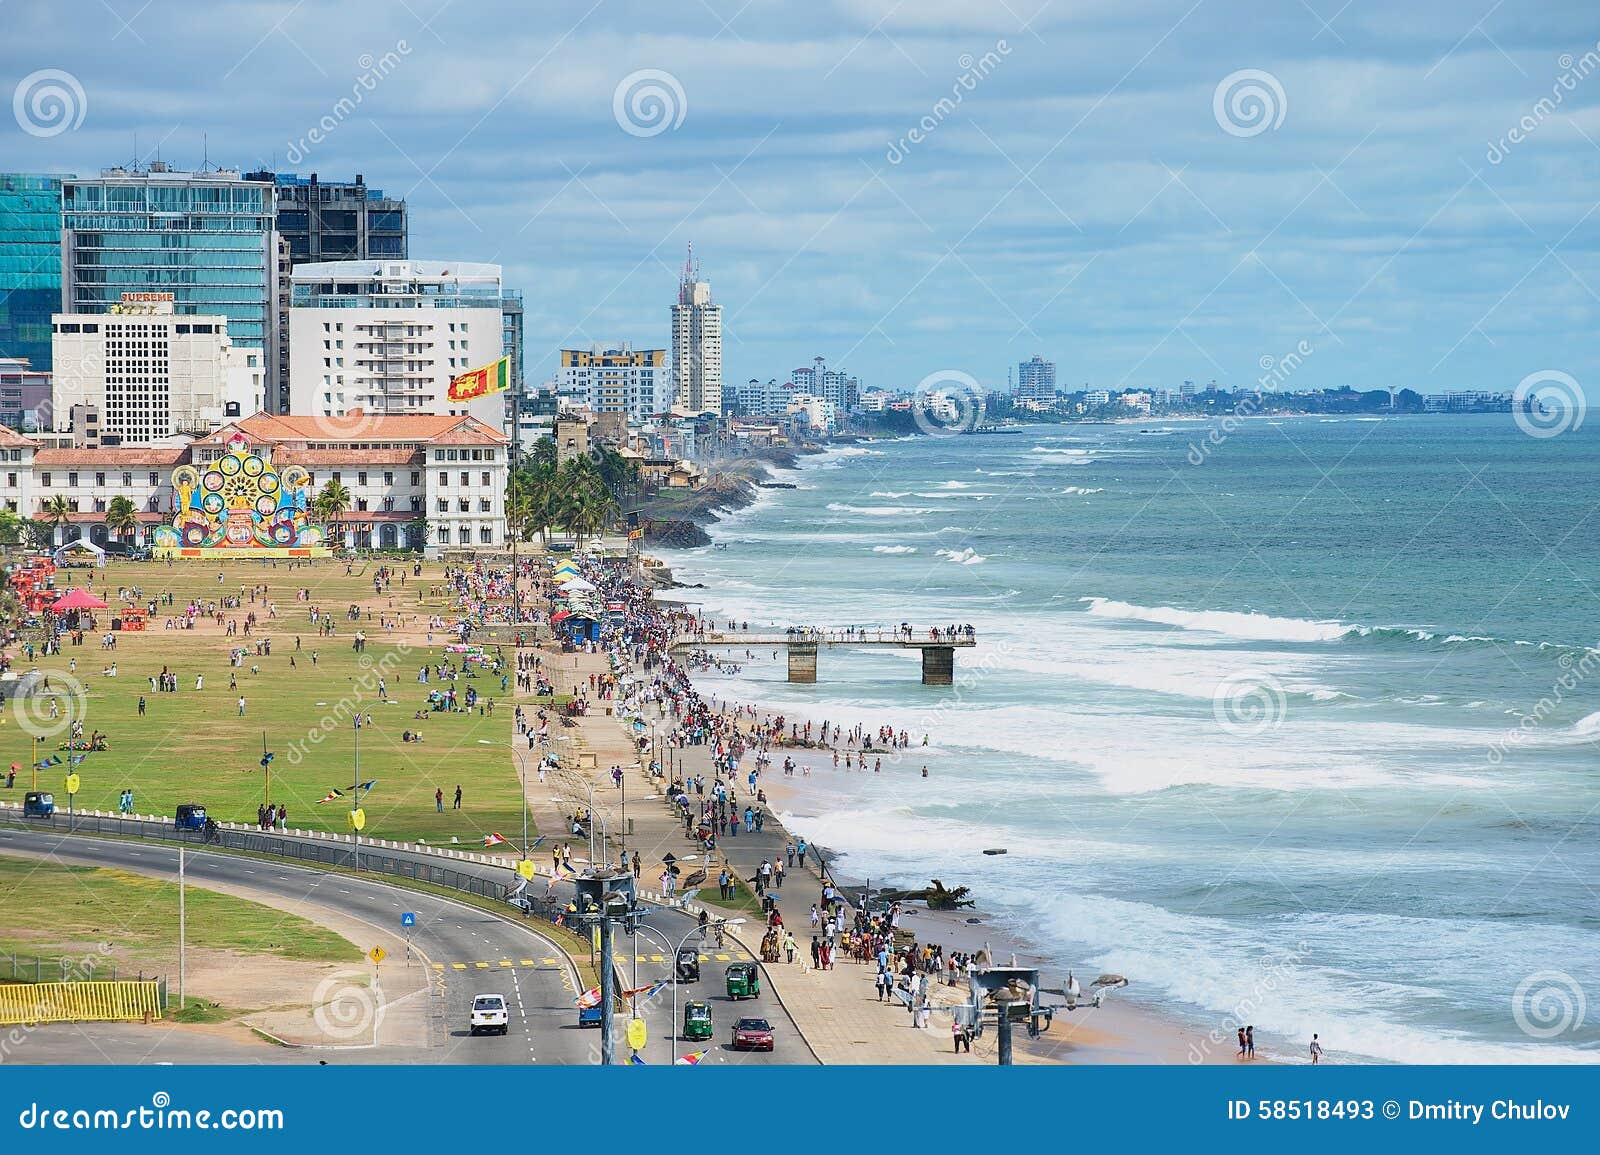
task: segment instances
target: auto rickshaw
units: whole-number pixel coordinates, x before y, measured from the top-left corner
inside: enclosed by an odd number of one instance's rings
[[[726,991],[730,999],[756,998],[760,993],[759,969],[754,963],[733,963],[726,968]]]
[[[204,830],[207,816],[206,809],[203,805],[191,803],[177,805],[174,822],[177,830]]]
[[[23,811],[24,817],[53,817],[55,806],[53,795],[48,792],[30,791],[25,794]]]
[[[711,1038],[713,1033],[713,1020],[710,1006],[703,1002],[688,1002],[684,1008],[682,1026],[682,1037],[686,1040],[702,1040]]]

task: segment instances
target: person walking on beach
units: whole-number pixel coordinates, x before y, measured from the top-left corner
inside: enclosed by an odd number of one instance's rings
[[[813,969],[820,969],[821,961],[821,948],[819,938],[814,934],[811,941],[811,951],[812,965]]]
[[[1309,1048],[1312,1065],[1318,1065],[1323,1052],[1318,1035],[1314,1032]]]
[[[1245,1028],[1241,1026],[1237,1030],[1237,1041],[1238,1045],[1237,1058],[1242,1059],[1246,1057],[1246,1041]]]
[[[969,1054],[971,1053],[970,1042],[970,1037],[964,1025],[958,1021],[952,1021],[952,1031],[954,1046],[954,1053],[959,1054],[964,1050]]]
[[[1253,1024],[1245,1027],[1245,1052],[1246,1058],[1253,1060],[1254,1056]]]

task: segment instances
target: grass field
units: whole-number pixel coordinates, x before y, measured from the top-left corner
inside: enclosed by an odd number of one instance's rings
[[[171,815],[178,803],[201,803],[217,820],[253,821],[264,794],[261,749],[271,750],[271,801],[287,805],[289,826],[346,832],[357,740],[351,717],[359,710],[373,719],[360,733],[360,781],[377,780],[363,800],[368,836],[477,844],[486,832],[520,833],[519,783],[512,753],[501,745],[513,735],[512,702],[496,674],[456,682],[496,701],[495,713],[432,713],[414,720],[431,687],[418,684],[418,669],[443,659],[444,634],[423,641],[429,612],[451,616],[445,603],[419,597],[442,573],[436,565],[375,598],[370,569],[328,560],[288,569],[287,564],[115,562],[103,569],[58,572],[57,589],[92,582],[92,592],[111,604],[100,623],[119,607],[118,588],[139,585],[145,597],[169,591],[175,597],[144,633],[119,632],[116,650],[101,650],[97,633],[33,664],[60,685],[74,677],[87,693],[78,702],[86,734],[97,730],[109,736],[109,750],[89,753],[77,768],[82,784],[76,807],[115,811],[121,790],[133,789],[135,812]],[[180,617],[191,596],[206,601],[262,583],[269,587],[264,599],[222,612],[241,621],[252,608],[260,619],[251,638],[225,637],[215,624],[192,630],[164,630],[165,614]],[[15,788],[0,795],[18,802],[31,781],[34,747],[21,703],[0,714],[0,766],[20,764]],[[36,706],[32,728],[59,726],[62,732],[37,743],[38,758],[64,754],[65,723]],[[378,626],[378,613],[408,616],[418,644],[396,643]],[[39,787],[56,793],[58,807],[65,810],[64,765],[38,772]],[[319,638],[309,616],[312,605],[334,616],[338,635]],[[178,675],[178,692],[151,692],[149,679],[165,666]],[[373,618],[352,623],[344,616],[352,602],[368,605]],[[351,638],[358,628],[369,638],[365,654],[354,654]],[[256,640],[271,638],[272,656],[254,656]],[[242,667],[230,666],[230,649],[246,647]],[[19,647],[13,646],[13,669],[29,668]],[[450,806],[458,783],[465,795],[461,811]],[[422,743],[401,742],[407,729],[424,734]],[[445,791],[444,813],[435,811],[435,789]],[[265,600],[276,602],[277,619],[267,620]],[[318,804],[335,787],[347,797]],[[311,589],[309,602],[295,599],[299,588]],[[114,658],[118,676],[101,675]],[[236,707],[241,693],[247,701],[243,718]],[[58,701],[63,712],[73,699],[65,693]],[[390,702],[378,698],[381,677]]]
[[[160,969],[174,960],[179,896],[177,885],[114,869],[56,865],[0,856],[0,950],[44,957],[89,957],[114,949],[121,970],[132,964]],[[360,949],[339,935],[299,917],[238,898],[190,886],[185,896],[189,946],[314,962],[356,962],[361,956]]]

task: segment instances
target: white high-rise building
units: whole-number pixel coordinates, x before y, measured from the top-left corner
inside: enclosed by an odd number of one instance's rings
[[[589,350],[562,349],[557,389],[560,396],[593,413],[625,413],[633,420],[642,422],[667,413],[671,407],[671,385],[666,365],[666,351],[661,349],[634,350],[629,342],[624,342],[619,346],[595,345]]]
[[[90,406],[98,413],[99,443],[104,446],[146,446],[179,435],[203,435],[263,408],[266,374],[263,350],[232,345],[226,315],[175,314],[172,292],[125,292],[106,314],[61,313],[52,316],[51,429],[66,432],[69,413],[74,406]]]
[[[292,271],[290,322],[290,409],[295,415],[337,417],[358,409],[367,415],[410,415],[473,416],[496,430],[506,429],[508,405],[521,367],[512,363],[513,389],[463,402],[447,398],[450,379],[508,355],[504,310],[507,301],[500,265],[468,262],[362,260],[302,264]]]
[[[722,414],[722,325],[721,306],[712,302],[710,283],[700,279],[698,266],[693,263],[692,258],[686,262],[680,282],[678,300],[672,307],[673,412],[685,416],[696,416],[705,413]]]

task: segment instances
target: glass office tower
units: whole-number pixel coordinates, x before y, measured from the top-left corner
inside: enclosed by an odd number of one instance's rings
[[[51,369],[51,315],[61,308],[61,197],[64,176],[0,173],[0,358],[25,358],[33,371]]]
[[[277,246],[273,184],[249,180],[230,170],[195,173],[173,172],[158,162],[147,171],[107,170],[97,177],[62,181],[62,312],[101,313],[120,302],[124,293],[172,292],[175,313],[226,315],[233,344],[265,350],[265,365],[276,366]]]

